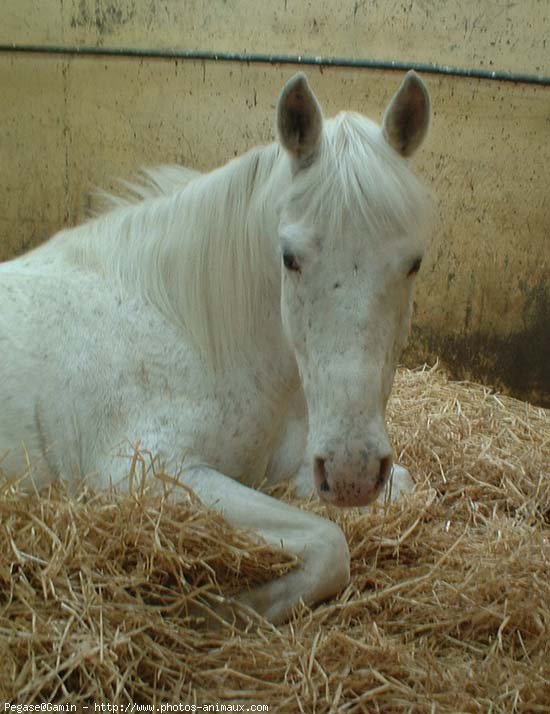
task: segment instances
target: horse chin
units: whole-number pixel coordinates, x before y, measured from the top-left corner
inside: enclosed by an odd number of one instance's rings
[[[362,507],[367,506],[376,500],[386,484],[376,484],[371,488],[358,490],[347,488],[334,488],[329,490],[317,489],[317,493],[321,501],[325,504],[342,508]]]

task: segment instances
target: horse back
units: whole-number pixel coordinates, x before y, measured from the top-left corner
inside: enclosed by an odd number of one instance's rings
[[[79,471],[85,472],[94,466],[94,453],[125,421],[125,404],[136,396],[127,394],[135,381],[129,376],[136,372],[135,362],[143,336],[132,332],[132,312],[140,309],[130,301],[123,302],[113,289],[98,274],[77,269],[58,261],[41,267],[38,254],[0,265],[0,426],[0,468],[9,474],[22,474],[30,461],[40,474],[39,482]]]

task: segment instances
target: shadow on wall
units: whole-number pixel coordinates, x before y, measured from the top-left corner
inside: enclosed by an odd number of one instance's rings
[[[528,289],[528,307],[524,316],[524,326],[508,336],[491,335],[486,332],[472,332],[465,334],[440,333],[423,326],[413,326],[411,341],[404,355],[403,362],[410,367],[424,361],[433,362],[438,358],[446,364],[453,378],[471,380],[492,386],[502,392],[546,408],[550,408],[550,283],[546,281],[533,288]]]

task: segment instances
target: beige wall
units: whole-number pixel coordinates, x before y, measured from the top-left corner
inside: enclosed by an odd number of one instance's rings
[[[548,72],[548,39],[550,32],[550,15],[546,0],[391,0],[138,0],[3,0],[0,43],[37,43],[194,49],[394,59],[533,73]]]
[[[550,329],[549,242],[550,88],[430,75],[426,78],[433,96],[434,118],[431,136],[415,162],[437,197],[439,216],[418,287],[414,338],[408,356],[411,361],[441,355],[458,374],[473,376],[550,405]],[[6,258],[42,240],[63,225],[78,220],[85,194],[95,186],[109,186],[113,177],[131,175],[140,165],[176,161],[207,170],[257,143],[272,140],[273,110],[281,86],[296,68],[253,64],[0,54],[0,85],[4,99],[0,120],[0,258]],[[550,74],[545,43],[549,28],[547,2],[532,0],[509,7],[503,2],[300,2],[260,3],[243,0],[228,2],[173,2],[77,0],[4,0],[4,23],[0,23],[0,42],[72,44],[317,54],[408,60]],[[307,72],[327,115],[344,108],[355,108],[377,119],[400,80],[399,73],[334,68]]]

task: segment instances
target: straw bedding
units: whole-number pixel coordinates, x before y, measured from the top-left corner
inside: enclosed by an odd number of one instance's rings
[[[38,497],[7,490],[0,502],[0,697],[13,702],[239,704],[267,704],[271,712],[550,712],[550,414],[478,386],[450,382],[441,370],[399,371],[390,406],[390,421],[399,460],[411,469],[418,487],[406,501],[367,510],[329,511],[315,502],[301,504],[339,522],[347,535],[352,556],[352,582],[337,599],[310,609],[302,606],[289,624],[276,628],[257,619],[239,628],[202,626],[193,603],[213,604],[219,592],[228,594],[293,568],[292,558],[256,543],[195,502],[175,505],[138,487],[129,495],[87,493],[72,499],[59,487]]]

